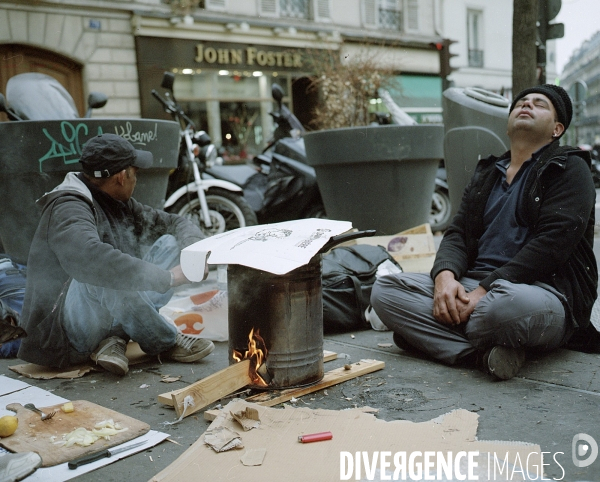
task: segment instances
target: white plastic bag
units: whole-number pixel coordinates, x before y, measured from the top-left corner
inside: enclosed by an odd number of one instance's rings
[[[228,341],[228,298],[227,291],[212,290],[197,293],[177,299],[173,299],[159,310],[159,313],[176,326],[179,331],[186,334],[215,341]]]

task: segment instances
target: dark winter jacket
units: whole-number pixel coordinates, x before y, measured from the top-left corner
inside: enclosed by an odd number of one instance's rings
[[[154,209],[131,199],[126,203],[131,213],[127,220],[131,231],[125,242],[123,234],[114,224],[115,218],[104,212],[85,184],[75,173],[68,173],[63,183],[37,201],[42,207],[42,215],[31,246],[28,261],[28,276],[21,325],[29,335],[22,342],[18,355],[22,360],[46,366],[62,367],[71,364],[68,357],[69,343],[61,327],[61,312],[70,279],[117,290],[148,291],[167,292],[170,288],[171,276],[169,272],[141,259],[131,252],[132,239],[141,247],[150,245],[165,233],[174,235],[182,249],[204,237],[200,229],[184,218]]]
[[[590,171],[589,153],[567,146],[561,147],[555,140],[541,155],[532,167],[524,187],[523,213],[530,230],[530,239],[512,260],[487,275],[479,284],[488,291],[495,280],[502,279],[515,283],[533,284],[539,282],[550,285],[565,296],[574,328],[586,329],[590,324],[591,309],[597,296],[598,271],[593,250],[595,214],[595,190]],[[478,162],[471,182],[464,192],[460,207],[441,243],[431,274],[433,280],[441,270],[451,270],[458,279],[472,269],[478,254],[478,242],[484,230],[483,215],[489,195],[497,179],[502,175],[495,165],[498,158],[491,156]],[[510,156],[509,152],[501,157]]]

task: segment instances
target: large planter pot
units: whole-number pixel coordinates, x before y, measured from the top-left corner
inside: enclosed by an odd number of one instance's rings
[[[443,156],[443,138],[444,130],[442,125],[424,125],[404,126],[390,125],[347,128],[319,131],[304,135],[308,164],[315,168],[318,183],[327,215],[330,219],[349,220],[357,229],[376,229],[379,235],[391,235],[428,221],[438,165]]]
[[[131,141],[136,148],[151,151],[154,157],[153,168],[139,171],[134,197],[140,202],[159,208],[163,206],[166,192],[169,172],[177,166],[179,143],[179,127],[177,123],[170,121],[139,119],[82,119],[63,121],[29,121],[0,123],[0,177],[0,241],[5,252],[22,264],[26,264],[31,242],[41,215],[34,201],[61,183],[68,171],[81,171],[79,160],[82,146],[88,139],[102,132],[118,134]]]

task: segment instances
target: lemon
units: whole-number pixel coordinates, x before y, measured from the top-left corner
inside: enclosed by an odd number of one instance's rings
[[[17,417],[8,415],[0,418],[0,437],[7,437],[13,434],[16,430],[18,425],[18,421]]]

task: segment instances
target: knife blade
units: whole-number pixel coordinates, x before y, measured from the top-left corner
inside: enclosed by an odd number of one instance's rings
[[[114,448],[110,448],[105,450],[81,457],[72,461],[68,462],[69,469],[75,469],[81,466],[101,459],[106,457],[110,457],[119,453],[135,448],[139,447],[147,443],[149,440],[143,440],[129,445],[123,446],[119,446]]]

